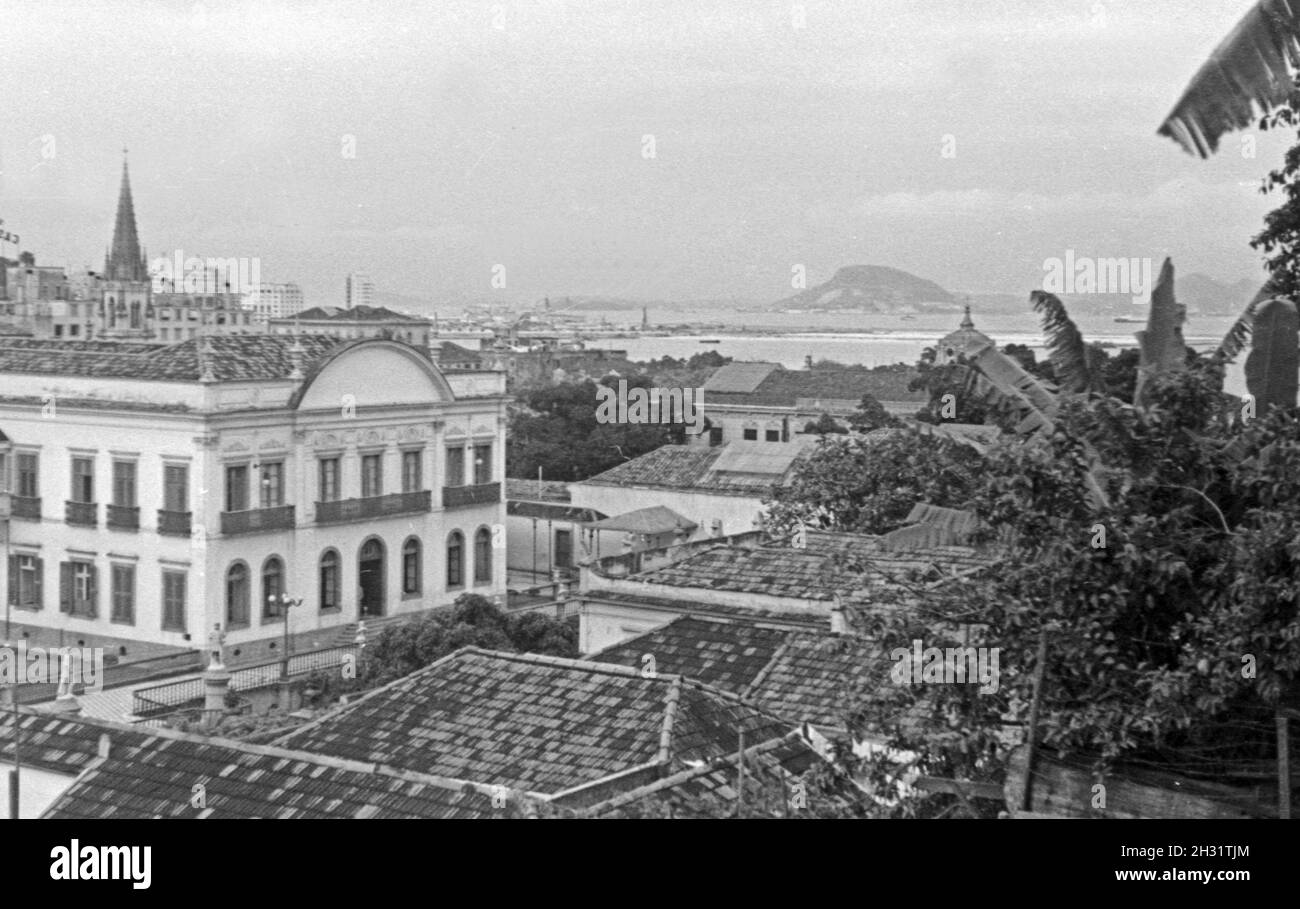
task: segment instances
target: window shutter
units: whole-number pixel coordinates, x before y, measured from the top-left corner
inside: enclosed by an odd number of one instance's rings
[[[73,612],[73,573],[74,567],[71,562],[63,562],[59,564],[60,574],[60,580],[59,607],[61,612],[69,613]]]
[[[19,586],[18,567],[18,556],[14,555],[10,555],[8,559],[8,603],[18,605]]]
[[[33,608],[38,609],[43,608],[43,588],[44,566],[43,559],[38,558],[34,560],[35,564],[34,599]]]
[[[98,586],[97,583],[97,566],[90,566],[89,585],[88,617],[92,618],[96,618],[98,614],[97,605]]]

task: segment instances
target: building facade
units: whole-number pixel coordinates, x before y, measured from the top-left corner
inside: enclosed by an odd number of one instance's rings
[[[428,350],[433,334],[433,326],[429,320],[407,315],[382,307],[360,305],[352,308],[314,307],[284,318],[270,319],[267,330],[279,334],[292,334],[302,332],[329,335],[344,339],[356,339],[370,337],[385,337],[400,340]]]
[[[267,283],[246,292],[242,299],[242,306],[251,312],[256,323],[264,324],[271,320],[293,315],[304,309],[304,298],[300,286],[295,283]]]
[[[357,272],[347,275],[345,286],[345,304],[348,309],[360,306],[371,307],[374,302],[374,284],[368,274]]]
[[[0,454],[0,484],[9,491],[10,513],[0,571],[13,621],[27,625],[185,647],[200,646],[219,624],[234,647],[281,635],[284,609],[267,602],[284,594],[303,601],[288,616],[293,634],[344,625],[366,618],[448,605],[464,591],[504,596],[506,578],[503,478],[506,399],[502,374],[467,370],[445,377],[422,350],[384,338],[348,343],[330,336],[209,336],[171,345],[9,339],[0,344],[0,426],[11,448]]]

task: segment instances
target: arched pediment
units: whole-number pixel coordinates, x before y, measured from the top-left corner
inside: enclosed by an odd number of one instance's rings
[[[454,401],[454,393],[440,370],[415,347],[387,339],[367,338],[341,348],[315,365],[289,404],[297,410],[354,408],[358,409],[376,405],[409,404],[425,404]]]

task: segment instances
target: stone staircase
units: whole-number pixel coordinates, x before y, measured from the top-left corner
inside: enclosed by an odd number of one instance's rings
[[[374,642],[385,629],[405,623],[418,618],[426,613],[419,613],[391,615],[377,617],[369,617],[365,619],[367,642]],[[335,634],[331,642],[331,646],[346,646],[354,643],[358,628],[357,622],[340,627]]]

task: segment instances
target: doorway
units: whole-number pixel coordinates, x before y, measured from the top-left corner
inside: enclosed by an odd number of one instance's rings
[[[361,548],[358,561],[360,598],[359,613],[361,618],[381,616],[384,614],[384,597],[385,557],[384,546],[380,540],[372,538],[365,542]]]

